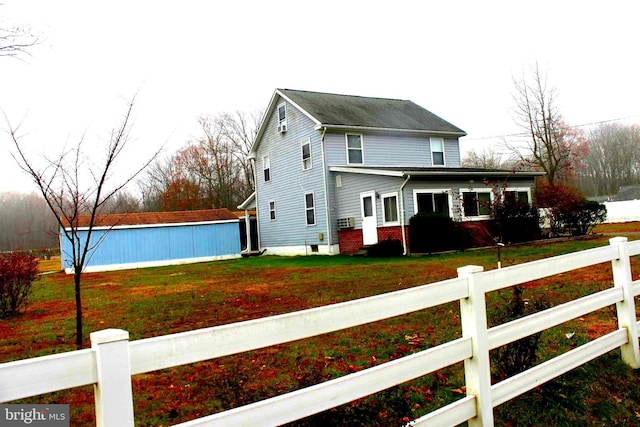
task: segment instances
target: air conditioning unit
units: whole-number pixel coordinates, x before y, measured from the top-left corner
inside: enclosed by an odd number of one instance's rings
[[[355,224],[355,222],[354,217],[347,217],[343,218],[338,218],[337,221],[338,228],[342,229],[349,228],[354,228]]]
[[[278,125],[277,129],[279,133],[283,133],[287,131],[287,124],[288,123],[284,122],[279,125]]]

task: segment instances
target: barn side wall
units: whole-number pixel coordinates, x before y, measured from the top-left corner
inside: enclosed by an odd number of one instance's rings
[[[240,257],[240,238],[238,220],[232,220],[205,224],[200,223],[195,225],[183,224],[175,226],[170,224],[150,227],[129,227],[93,230],[87,259],[84,272],[126,269],[235,258]],[[68,274],[73,272],[70,241],[62,237],[61,242],[62,266]],[[79,231],[82,240],[86,239],[86,231]]]

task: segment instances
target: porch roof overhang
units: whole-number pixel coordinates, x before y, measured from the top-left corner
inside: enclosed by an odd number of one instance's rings
[[[238,209],[243,210],[248,210],[255,209],[256,205],[255,202],[256,196],[256,192],[254,191],[248,198],[239,205],[237,207]]]
[[[375,167],[353,166],[333,166],[329,167],[329,172],[352,173],[370,175],[397,177],[425,177],[442,178],[449,177],[453,178],[474,177],[492,177],[510,177],[531,178],[544,175],[544,172],[534,171],[519,171],[495,169],[469,168],[424,167],[420,168],[394,167]]]

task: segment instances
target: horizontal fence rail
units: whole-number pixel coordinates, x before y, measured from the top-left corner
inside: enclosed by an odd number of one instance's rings
[[[420,377],[464,361],[467,396],[411,422],[412,426],[455,425],[468,421],[470,426],[493,426],[493,408],[614,349],[620,348],[622,359],[633,368],[640,367],[638,332],[640,325],[635,313],[635,297],[640,295],[640,280],[632,281],[630,257],[640,255],[640,241],[628,242],[626,238],[613,238],[607,246],[486,272],[481,267],[469,266],[460,269],[458,278],[360,299],[265,318],[129,342],[127,331],[108,330],[91,333],[92,348],[78,351],[0,364],[0,402],[8,402],[35,395],[94,384],[98,425],[126,427],[134,424],[131,384],[132,375],[213,359],[341,330],[406,314],[452,302],[459,302],[462,322],[462,338],[458,339],[348,375],[268,399],[180,424],[184,426],[253,426],[258,418],[261,426],[279,425],[315,414]],[[611,263],[614,287],[491,328],[487,328],[485,293],[602,263]],[[616,305],[619,329],[495,384],[490,383],[489,351],[600,309]]]

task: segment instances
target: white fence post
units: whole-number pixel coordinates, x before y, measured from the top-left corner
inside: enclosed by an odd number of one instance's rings
[[[469,427],[493,426],[493,408],[491,396],[491,385],[486,306],[484,289],[476,283],[474,275],[483,271],[483,267],[470,265],[458,268],[458,277],[467,278],[469,289],[469,297],[460,301],[462,333],[464,337],[470,337],[472,344],[472,357],[464,361],[466,388],[467,395],[473,395],[476,399],[476,416],[468,421]]]
[[[638,330],[636,320],[636,316],[635,301],[632,289],[632,275],[631,271],[630,258],[626,250],[626,244],[628,240],[626,237],[617,237],[610,239],[610,245],[619,247],[619,258],[612,261],[612,265],[614,284],[615,288],[622,288],[623,294],[623,300],[616,304],[618,324],[619,329],[626,329],[629,342],[621,347],[621,355],[624,362],[631,367],[635,369],[640,368],[640,351],[638,339]]]
[[[92,348],[96,351],[97,371],[97,383],[94,388],[96,411],[96,423],[98,427],[134,427],[133,402],[129,350],[129,333],[123,330],[115,329],[108,329],[91,333]]]

